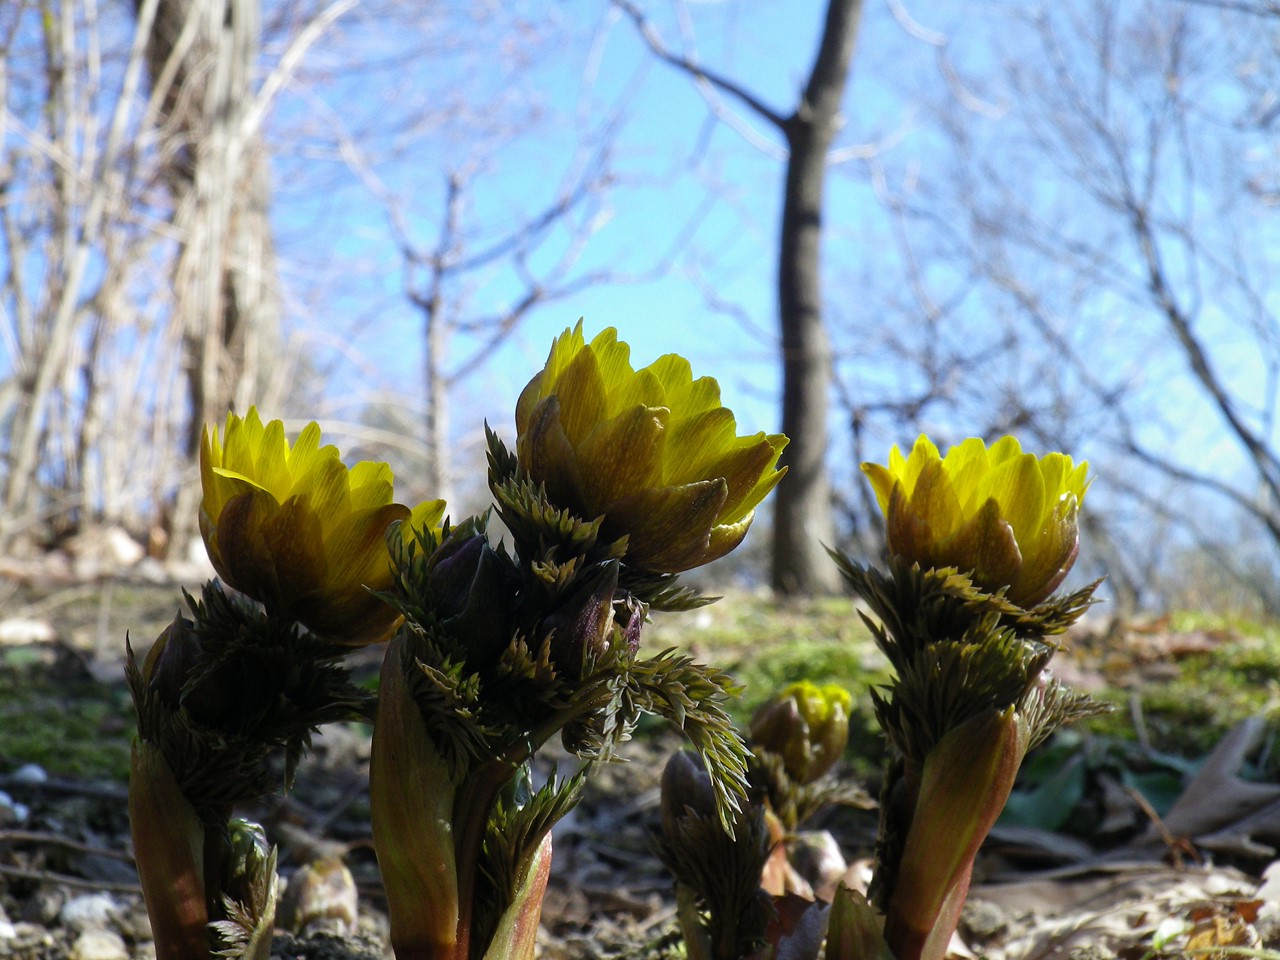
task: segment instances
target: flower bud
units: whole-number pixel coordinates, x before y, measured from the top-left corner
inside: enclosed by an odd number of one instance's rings
[[[551,658],[560,671],[576,679],[589,675],[598,659],[609,651],[615,632],[621,634],[614,621],[614,598],[618,583],[619,565],[617,561],[609,561],[587,577],[554,612],[543,621],[544,629],[551,635]]]
[[[474,668],[490,664],[511,641],[514,631],[514,602],[519,584],[518,575],[508,558],[493,549],[484,534],[460,535],[447,539],[430,557],[428,577],[436,614],[444,627],[466,644],[468,664]]]
[[[848,741],[849,731],[848,720],[852,699],[848,691],[834,684],[820,688],[806,680],[790,685],[756,712],[750,724],[750,740],[753,746],[781,757],[787,775],[798,784],[812,783],[829,770],[839,758]]]
[[[217,427],[203,433],[200,462],[203,497],[198,521],[213,566],[227,584],[265,604],[274,614],[298,620],[317,633],[342,644],[364,644],[384,639],[393,628],[399,613],[371,592],[389,589],[393,577],[385,536],[392,522],[406,521],[415,526],[435,526],[443,515],[444,501],[426,501],[413,510],[393,501],[393,476],[387,463],[363,462],[348,470],[334,445],[320,446],[320,427],[309,423],[292,446],[286,440],[282,421],[273,420],[264,427],[255,408],[244,418],[229,414],[221,439]]]
[[[178,615],[156,640],[144,661],[142,676],[152,693],[170,709],[177,709],[182,700],[184,688],[202,651],[202,643],[193,628],[192,622]]]
[[[660,807],[665,835],[673,842],[679,837],[678,822],[691,815],[710,820],[716,819],[716,799],[709,775],[700,759],[690,751],[683,750],[671,755],[662,775]]]

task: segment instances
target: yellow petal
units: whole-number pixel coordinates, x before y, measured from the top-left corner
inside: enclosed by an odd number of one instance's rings
[[[407,522],[411,529],[437,531],[441,528],[446,509],[446,501],[439,499],[421,502],[412,509],[410,517]]]
[[[557,382],[554,395],[559,401],[561,427],[570,443],[576,448],[596,424],[604,418],[607,412],[605,385],[595,353],[584,349],[575,356]]]
[[[989,495],[999,506],[999,512],[1012,527],[1015,535],[1021,539],[1031,538],[1039,533],[1045,508],[1045,486],[1039,463],[1034,454],[1022,454],[1005,460],[997,465],[990,475]]]
[[[302,498],[293,497],[281,504],[258,523],[269,550],[278,592],[276,597],[258,597],[266,603],[279,602],[293,615],[298,615],[293,606],[299,597],[306,595],[325,582],[328,565],[326,554],[323,526],[319,517]]]
[[[659,572],[679,572],[700,564],[710,542],[711,532],[727,493],[725,480],[709,480],[681,486],[642,490],[615,504],[606,518],[604,527],[613,536],[629,535],[627,561],[638,567]]]
[[[663,480],[670,485],[692,482],[710,477],[709,464],[722,452],[730,448],[735,440],[735,423],[733,413],[726,408],[718,407],[690,417],[677,418],[672,413],[673,421],[669,423],[664,460]]]
[[[740,545],[753,523],[754,511],[735,522],[726,524],[718,524],[712,528],[707,547],[698,563],[709,563],[726,555]]]
[[[883,514],[887,515],[888,511],[890,495],[896,482],[892,473],[882,465],[870,462],[861,463],[861,468],[871,485],[875,494],[880,508]]]
[[[584,497],[589,509],[604,512],[610,505],[638,487],[657,486],[661,481],[665,430],[668,411],[664,408],[635,406],[595,428],[578,446],[577,458],[582,470],[581,479]]]
[[[515,417],[517,431],[517,435],[524,433],[528,428],[534,410],[538,404],[545,397],[542,388],[549,375],[544,370],[538,372],[529,382],[522,391],[517,401]]]
[[[318,423],[313,421],[308,423],[298,437],[289,451],[287,462],[290,473],[296,476],[308,471],[312,465],[311,461],[319,456],[320,446],[321,430]]]
[[[541,402],[532,415],[529,430],[517,437],[517,457],[531,477],[544,484],[553,503],[568,509],[584,509],[581,474],[575,450],[562,429],[559,398],[551,395]]]
[[[377,507],[356,511],[327,534],[325,545],[329,574],[328,582],[334,590],[359,590],[371,586],[377,589],[387,589],[391,580],[391,564],[385,541],[387,531],[392,523],[409,519],[411,511],[403,504],[390,503]]]
[[[733,523],[749,514],[777,484],[783,474],[772,470],[786,442],[785,438],[779,436],[769,437],[762,433],[750,438],[743,438],[731,453],[718,458],[706,476],[723,476],[728,484],[728,494],[719,519],[719,523]]]

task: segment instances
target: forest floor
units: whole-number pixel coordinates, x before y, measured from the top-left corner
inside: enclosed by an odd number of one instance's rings
[[[956,955],[1006,960],[1247,955],[1280,958],[1280,820],[1279,751],[1272,750],[1280,692],[1280,630],[1185,615],[1132,626],[1090,618],[1055,662],[1057,675],[1117,705],[1111,715],[1055,738],[1029,759],[1008,811],[984,849],[955,947]],[[31,960],[136,960],[155,956],[129,849],[126,783],[134,714],[122,676],[125,632],[140,654],[181,607],[177,585],[101,581],[39,588],[0,582],[0,956]],[[544,960],[664,959],[681,957],[670,881],[652,851],[661,767],[680,743],[677,733],[643,725],[618,762],[596,770],[581,804],[554,832],[555,855],[540,937]],[[886,677],[884,662],[846,598],[783,606],[752,594],[733,594],[701,612],[656,618],[643,639],[654,651],[675,644],[731,672],[747,686],[736,714],[742,720],[779,685],[798,679],[842,683],[856,694],[847,771],[874,792],[882,750],[864,690]],[[320,851],[340,849],[360,891],[360,918],[354,930],[278,934],[274,949],[280,958],[378,958],[386,956],[386,922],[368,824],[367,773],[370,731],[355,724],[326,728],[289,794],[254,812],[280,847],[284,880]],[[839,809],[811,827],[832,833],[855,881],[867,871],[875,830],[875,812]],[[354,669],[374,676],[380,648],[358,652]]]

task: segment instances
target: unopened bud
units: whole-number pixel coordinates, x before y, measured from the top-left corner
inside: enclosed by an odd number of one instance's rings
[[[782,758],[785,771],[790,778],[800,784],[810,783],[822,776],[835,764],[847,744],[849,735],[848,720],[852,699],[848,691],[834,684],[820,688],[806,680],[790,685],[756,712],[750,724],[750,740],[752,745]]]
[[[203,647],[193,628],[192,622],[179,615],[159,636],[146,657],[143,668],[143,677],[151,692],[172,709],[176,709],[181,702],[183,691]]]
[[[605,564],[570,595],[564,603],[544,621],[544,626],[551,634],[551,655],[559,670],[578,680],[591,672],[597,660],[609,650],[616,632],[623,633],[615,626],[614,601],[618,583],[619,563],[615,560]],[[638,626],[634,632],[638,643]]]
[[[484,534],[451,536],[430,558],[429,579],[436,612],[445,628],[466,642],[469,665],[482,665],[497,657],[510,641],[514,631],[512,614],[518,581],[510,561],[492,548]]]
[[[662,776],[660,805],[664,832],[669,839],[674,841],[679,835],[677,823],[691,815],[709,819],[716,818],[716,799],[709,775],[700,759],[690,751],[679,751],[669,759]]]

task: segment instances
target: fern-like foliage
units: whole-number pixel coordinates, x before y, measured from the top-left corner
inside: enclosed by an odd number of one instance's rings
[[[284,787],[288,787],[315,730],[324,723],[367,718],[372,711],[370,695],[353,684],[341,661],[346,649],[319,639],[293,622],[271,617],[260,608],[209,583],[198,601],[187,595],[192,621],[178,617],[166,633],[164,655],[157,658],[150,677],[145,679],[130,646],[127,651],[126,676],[134,701],[140,738],[159,747],[183,792],[206,824],[224,822],[232,806],[269,794],[276,776],[269,761],[279,751],[285,759]]]
[[[730,676],[669,649],[650,659],[637,662],[630,671],[627,684],[620,692],[622,702],[633,710],[662,716],[682,731],[705,765],[715,793],[717,813],[722,828],[731,838],[747,794],[747,748],[724,707],[726,702],[740,693],[740,688]]]
[[[520,909],[528,906],[514,903],[517,893],[536,857],[540,846],[552,827],[578,804],[589,770],[584,768],[566,780],[559,779],[553,773],[539,790],[523,800],[509,795],[499,800],[488,821],[476,891],[475,935],[476,953],[481,956],[492,938],[502,914],[510,908]]]

